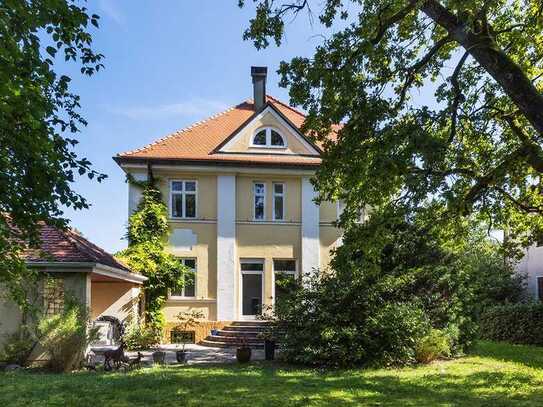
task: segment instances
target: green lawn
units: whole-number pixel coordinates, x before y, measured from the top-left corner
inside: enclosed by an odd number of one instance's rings
[[[236,365],[151,368],[128,373],[79,373],[63,375],[24,372],[16,373],[0,373],[0,406],[148,406],[152,405],[177,406],[315,406],[331,405],[336,406],[372,405],[409,406],[543,406],[543,348],[482,342],[469,356],[451,361],[442,361],[426,366],[396,370],[360,370],[321,372],[315,370],[263,364],[254,364],[243,367]]]

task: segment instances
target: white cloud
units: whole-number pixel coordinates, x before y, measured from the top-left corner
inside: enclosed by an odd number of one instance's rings
[[[156,119],[179,116],[195,116],[202,117],[225,110],[227,105],[219,101],[199,99],[195,99],[190,101],[168,104],[164,104],[152,106],[109,107],[109,109],[112,113],[124,116],[133,119]]]
[[[99,0],[99,3],[98,3],[100,11],[98,14],[102,14],[113,21],[121,27],[125,27],[126,21],[124,14],[120,11],[116,4],[118,4],[116,0]]]

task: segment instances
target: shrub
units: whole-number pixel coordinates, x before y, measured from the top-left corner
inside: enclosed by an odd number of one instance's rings
[[[425,336],[417,343],[415,351],[415,358],[420,363],[428,363],[438,358],[443,357],[450,356],[451,352],[451,339],[449,335],[445,330],[435,329],[431,329],[429,333]]]
[[[480,334],[483,339],[498,341],[503,341],[518,344],[543,345],[543,304],[539,303],[524,303],[498,306],[489,308],[482,313],[480,320]]]
[[[36,341],[35,337],[32,335],[27,327],[23,325],[15,332],[7,336],[2,352],[0,352],[0,359],[10,364],[15,364],[23,366],[26,365],[28,359],[35,345]]]
[[[473,267],[464,260],[463,251],[466,244],[458,239],[456,231],[447,231],[422,218],[392,217],[374,212],[368,221],[345,230],[343,245],[337,248],[329,271],[324,270],[314,277],[304,276],[306,284],[297,286],[291,294],[275,305],[276,333],[283,355],[289,362],[323,366],[396,365],[415,363],[417,347],[433,328],[443,330],[454,326],[457,331],[449,347],[454,354],[461,352],[472,343],[476,333],[475,319],[477,299],[472,284]],[[444,350],[439,346],[438,353]]]
[[[132,324],[123,337],[124,342],[126,346],[127,350],[145,350],[150,348],[161,342],[161,330],[151,327],[153,326],[148,325]]]
[[[80,368],[84,359],[84,355],[87,348],[91,342],[98,339],[98,328],[92,327],[88,311],[86,307],[70,295],[65,295],[63,311],[53,316],[41,320],[38,325],[38,332],[39,342],[47,352],[49,357],[49,366],[53,371],[60,372],[68,372]]]

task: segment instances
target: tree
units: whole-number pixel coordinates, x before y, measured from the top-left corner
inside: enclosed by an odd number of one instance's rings
[[[167,207],[162,199],[162,195],[151,172],[149,172],[149,181],[137,181],[130,175],[127,180],[143,189],[142,198],[136,211],[130,216],[127,230],[128,248],[120,252],[116,256],[123,261],[134,271],[147,277],[143,290],[145,301],[145,317],[147,325],[153,330],[156,336],[161,335],[165,321],[162,312],[162,308],[168,295],[168,290],[175,290],[183,287],[186,268],[176,257],[165,251],[165,246],[169,233],[167,214]]]
[[[348,1],[326,0],[318,22],[335,31],[316,48],[313,58],[298,57],[280,64],[281,85],[290,88],[291,103],[303,106],[309,113],[303,129],[325,143],[324,161],[318,173],[317,182],[323,199],[344,199],[348,206],[341,223],[346,227],[355,221],[360,208],[381,206],[393,201],[400,207],[416,208],[435,201],[447,207],[447,211],[435,213],[436,221],[454,220],[459,215],[477,214],[493,227],[509,228],[511,242],[530,243],[542,230],[543,195],[541,174],[543,170],[543,97],[541,93],[543,72],[543,3],[537,0],[354,0]],[[244,35],[259,48],[268,46],[271,38],[279,46],[284,33],[284,20],[305,10],[312,13],[310,0],[298,0],[288,3],[257,0],[256,13]],[[329,140],[327,136],[333,128],[337,133],[337,140]]]
[[[0,283],[7,285],[13,298],[21,304],[25,303],[25,287],[32,276],[19,258],[23,243],[35,246],[39,244],[38,222],[42,221],[64,227],[67,223],[62,210],[63,205],[79,209],[88,208],[87,200],[71,188],[77,174],[101,181],[106,176],[94,171],[86,158],[79,158],[73,150],[78,141],[69,135],[77,133],[86,122],[79,112],[81,98],[70,91],[70,77],[55,72],[55,60],[62,54],[65,60],[79,63],[83,74],[92,75],[102,67],[103,55],[92,50],[92,39],[89,29],[90,25],[98,27],[98,15],[88,15],[87,9],[78,5],[76,0],[4,0],[0,5]]]

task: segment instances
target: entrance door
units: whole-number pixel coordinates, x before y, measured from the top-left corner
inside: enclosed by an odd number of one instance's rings
[[[260,259],[247,259],[245,260],[241,260],[241,310],[242,318],[247,319],[253,319],[262,312],[263,294],[263,279],[264,261]]]

